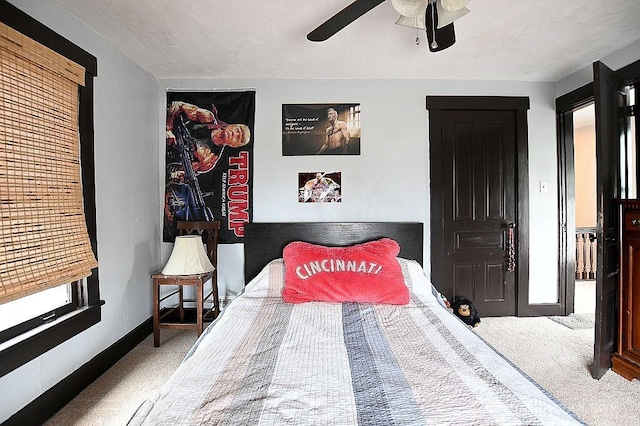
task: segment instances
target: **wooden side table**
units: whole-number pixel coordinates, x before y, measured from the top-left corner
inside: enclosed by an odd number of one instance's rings
[[[203,331],[205,317],[212,309],[205,310],[204,302],[212,295],[217,298],[218,294],[216,282],[212,282],[213,287],[212,292],[204,297],[204,284],[213,277],[213,272],[199,274],[178,276],[166,275],[159,273],[152,275],[153,283],[153,317],[154,347],[160,346],[160,328],[195,329],[199,337]],[[184,302],[196,302],[196,318],[195,322],[185,322],[185,311]],[[169,309],[160,316],[160,303],[164,300],[178,294],[179,301],[177,306]],[[184,298],[183,290],[184,286],[194,286],[196,291],[196,300]],[[164,285],[177,286],[177,289],[160,298],[160,286]],[[179,322],[162,321],[167,315],[174,314],[177,310],[179,317]]]

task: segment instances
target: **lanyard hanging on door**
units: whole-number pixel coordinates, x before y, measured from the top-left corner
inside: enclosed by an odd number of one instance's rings
[[[507,272],[514,272],[516,264],[515,257],[515,224],[511,222],[506,226],[508,227],[507,234]]]

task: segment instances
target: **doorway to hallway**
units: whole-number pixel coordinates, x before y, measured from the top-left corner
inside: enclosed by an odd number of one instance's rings
[[[596,177],[595,114],[594,103],[592,102],[573,111],[574,194],[575,251],[575,288],[573,306],[573,313],[595,313],[595,282],[597,271],[596,255],[597,251],[597,228]]]

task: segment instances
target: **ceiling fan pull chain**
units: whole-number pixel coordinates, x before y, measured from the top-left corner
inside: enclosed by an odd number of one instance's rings
[[[438,44],[436,41],[436,26],[435,13],[436,5],[434,2],[431,6],[431,10],[432,30],[433,40],[431,44],[431,48],[433,49],[437,49],[438,48]]]
[[[415,19],[416,37],[415,41],[416,45],[420,45],[419,33],[418,22],[418,16],[416,16]]]

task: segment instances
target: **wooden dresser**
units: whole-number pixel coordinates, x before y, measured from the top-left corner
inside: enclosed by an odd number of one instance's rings
[[[640,200],[624,200],[620,202],[620,239],[621,245],[619,295],[619,329],[617,350],[612,357],[612,370],[629,380],[640,379]]]

